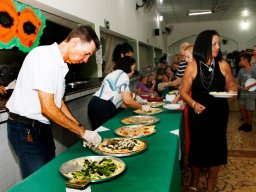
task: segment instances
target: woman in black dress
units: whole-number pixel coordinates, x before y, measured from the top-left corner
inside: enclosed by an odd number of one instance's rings
[[[192,167],[192,174],[189,191],[197,191],[201,168],[207,168],[208,173],[207,184],[207,192],[213,192],[215,189],[219,166],[222,165],[227,164],[227,143],[226,134],[229,110],[227,100],[222,98],[216,98],[208,94],[212,91],[221,92],[228,91],[237,92],[237,88],[228,63],[222,59],[219,42],[219,35],[214,29],[201,32],[196,39],[194,46],[193,53],[194,60],[189,64],[183,78],[181,90],[181,96],[185,102],[189,105],[189,114],[190,146],[188,160]],[[192,93],[190,97],[190,92]]]

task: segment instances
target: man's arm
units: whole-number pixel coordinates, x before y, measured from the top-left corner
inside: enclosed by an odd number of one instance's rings
[[[61,110],[64,114],[64,115],[70,119],[75,122],[79,125],[79,123],[76,118],[72,115],[70,111],[63,100],[62,101],[61,106]]]
[[[85,133],[86,130],[82,127],[79,126],[76,121],[72,120],[64,114],[68,111],[65,111],[65,106],[64,109],[65,113],[60,109],[58,108],[54,102],[54,95],[52,94],[41,91],[38,91],[39,98],[41,106],[41,110],[42,114],[63,127],[68,129],[73,132],[81,136],[82,137]]]

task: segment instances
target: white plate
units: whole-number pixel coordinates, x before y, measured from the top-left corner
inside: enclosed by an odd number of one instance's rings
[[[176,110],[180,109],[181,105],[180,107],[180,104],[166,104],[163,106],[165,109],[172,110]]]
[[[231,98],[238,95],[236,94],[238,93],[234,93],[222,92],[210,92],[209,94],[213,96],[213,97],[220,98]]]
[[[245,85],[246,87],[251,85],[255,83],[256,83],[256,79],[252,78],[249,78],[245,83]],[[256,89],[256,85],[252,87],[247,91],[255,91]]]

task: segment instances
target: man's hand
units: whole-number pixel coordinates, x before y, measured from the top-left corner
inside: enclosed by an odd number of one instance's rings
[[[100,144],[102,140],[100,135],[95,131],[86,130],[84,135],[81,137],[88,142],[90,144],[92,144],[96,147]]]

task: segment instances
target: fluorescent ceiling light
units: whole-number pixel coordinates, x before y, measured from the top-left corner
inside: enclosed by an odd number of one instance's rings
[[[249,11],[248,10],[245,10],[242,12],[242,16],[245,17],[249,16]]]
[[[159,3],[162,4],[163,2],[163,0],[159,0]]]
[[[213,13],[212,10],[189,10],[189,11],[188,15],[191,16],[199,15],[212,14]]]
[[[244,30],[248,30],[250,26],[250,24],[245,18],[241,23],[241,29]]]
[[[163,16],[159,16],[159,21],[163,21]]]

